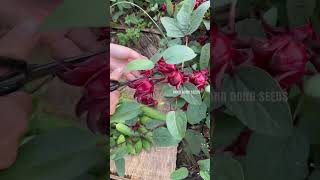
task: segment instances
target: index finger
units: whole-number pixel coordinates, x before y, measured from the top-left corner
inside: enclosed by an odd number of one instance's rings
[[[115,59],[128,60],[128,61],[140,58],[144,58],[144,56],[143,56],[137,52],[131,49],[130,48],[115,44],[110,44],[110,57],[114,58]]]

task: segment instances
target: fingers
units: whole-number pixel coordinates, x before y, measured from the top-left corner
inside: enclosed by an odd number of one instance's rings
[[[37,31],[41,20],[40,18],[38,19],[34,18],[17,25],[0,39],[0,54],[4,56],[8,56],[16,58],[25,59],[26,59],[26,57],[30,55],[31,51],[37,42],[39,37],[38,38]]]
[[[110,93],[110,114],[113,114],[115,112],[117,104],[118,104],[119,100],[120,92],[118,91],[114,91]],[[110,77],[110,79],[117,80],[119,80],[122,74],[122,68],[118,68],[111,72]]]
[[[90,29],[86,28],[77,28],[68,33],[67,36],[70,39],[76,44],[84,51],[91,51],[103,48],[103,46],[101,43],[97,42],[97,37]]]
[[[14,163],[16,159],[19,146],[19,141],[25,132],[27,127],[27,123],[28,117],[31,112],[32,108],[31,96],[27,95],[26,93],[20,92],[16,92],[5,96],[0,97],[0,112],[1,116],[0,121],[1,124],[0,129],[0,145],[1,149],[0,158],[0,169],[4,169],[9,167]]]
[[[143,56],[137,52],[131,49],[120,45],[114,44],[110,44],[110,57],[116,59],[122,60],[129,61],[140,58],[141,58],[145,57]]]

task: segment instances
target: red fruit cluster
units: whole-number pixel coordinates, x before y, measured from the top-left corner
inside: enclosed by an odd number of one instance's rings
[[[204,89],[207,84],[208,78],[208,70],[206,69],[199,71],[193,71],[193,72],[189,77],[189,82],[190,82],[195,85],[198,89]]]
[[[263,21],[263,26],[268,38],[254,39],[242,39],[236,36],[235,33],[230,35],[224,34],[218,31],[217,26],[214,26],[211,31],[213,42],[213,46],[211,54],[214,62],[213,73],[214,80],[213,84],[218,90],[221,86],[221,80],[224,73],[230,73],[236,66],[245,64],[259,67],[270,73],[279,83],[284,90],[295,84],[301,84],[305,70],[305,66],[308,60],[313,61],[320,52],[318,47],[315,42],[319,42],[320,38],[314,31],[310,23],[300,27],[290,29],[281,27],[279,28],[272,27]]]
[[[163,58],[161,58],[157,63],[155,68],[156,68],[157,71],[162,73],[163,74],[167,77],[167,80],[169,84],[176,87],[176,89],[180,89],[179,88],[185,80],[184,75],[181,71],[177,69],[176,65],[172,64],[167,64]]]
[[[153,99],[152,95],[154,91],[154,86],[153,82],[150,81],[149,78],[145,77],[146,78],[139,79],[128,84],[129,87],[135,89],[136,89],[136,91],[134,95],[135,98],[137,98],[137,101],[141,103],[145,104],[149,106],[153,106],[157,105],[157,101]]]
[[[95,132],[100,130],[99,123],[101,124],[106,122],[107,114],[107,103],[107,98],[109,95],[107,89],[109,88],[108,82],[109,82],[107,74],[108,74],[106,55],[102,54],[91,58],[84,62],[76,65],[67,65],[68,70],[61,74],[59,74],[59,78],[65,82],[71,85],[82,87],[84,88],[83,96],[78,103],[76,109],[76,113],[79,117],[87,111],[87,122],[88,126],[91,130]],[[105,130],[107,128],[103,127],[101,129]]]

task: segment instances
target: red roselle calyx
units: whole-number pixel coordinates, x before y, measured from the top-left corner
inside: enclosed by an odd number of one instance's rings
[[[164,74],[170,73],[177,70],[177,69],[176,65],[172,64],[167,64],[163,58],[162,58],[157,62],[156,66],[156,70]]]
[[[198,89],[202,89],[207,85],[208,77],[208,71],[206,68],[205,70],[199,71],[192,71],[194,72],[190,75],[189,76],[189,82],[190,82],[195,85]]]
[[[289,36],[278,36],[271,39],[254,47],[253,50],[255,56],[254,61],[257,66],[264,69],[277,79],[282,87],[286,89],[292,85],[301,82],[305,71],[305,66],[308,60],[308,54],[305,48],[304,44],[294,39]]]
[[[163,3],[161,6],[161,10],[164,11],[166,11],[167,10],[166,3]]]
[[[184,77],[183,73],[178,70],[174,71],[168,74],[168,77],[167,78],[170,85],[171,83],[171,85],[176,87],[176,89],[180,89],[179,88],[184,81]]]
[[[153,106],[157,105],[157,101],[153,99],[152,95],[154,91],[154,86],[153,82],[150,81],[149,78],[145,77],[145,78],[134,81],[128,84],[129,87],[137,90],[136,91],[134,95],[134,97],[138,99],[136,100],[140,103],[142,103],[149,106]]]

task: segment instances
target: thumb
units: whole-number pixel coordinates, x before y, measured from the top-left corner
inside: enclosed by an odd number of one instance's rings
[[[123,72],[123,68],[118,68],[114,70],[113,70],[110,75],[110,79],[115,80],[119,80],[123,73],[122,70]]]
[[[7,56],[22,59],[24,59],[30,54],[38,39],[37,35],[37,31],[41,21],[42,20],[34,18],[29,20],[28,20],[17,25],[0,39],[0,55],[3,56]]]

